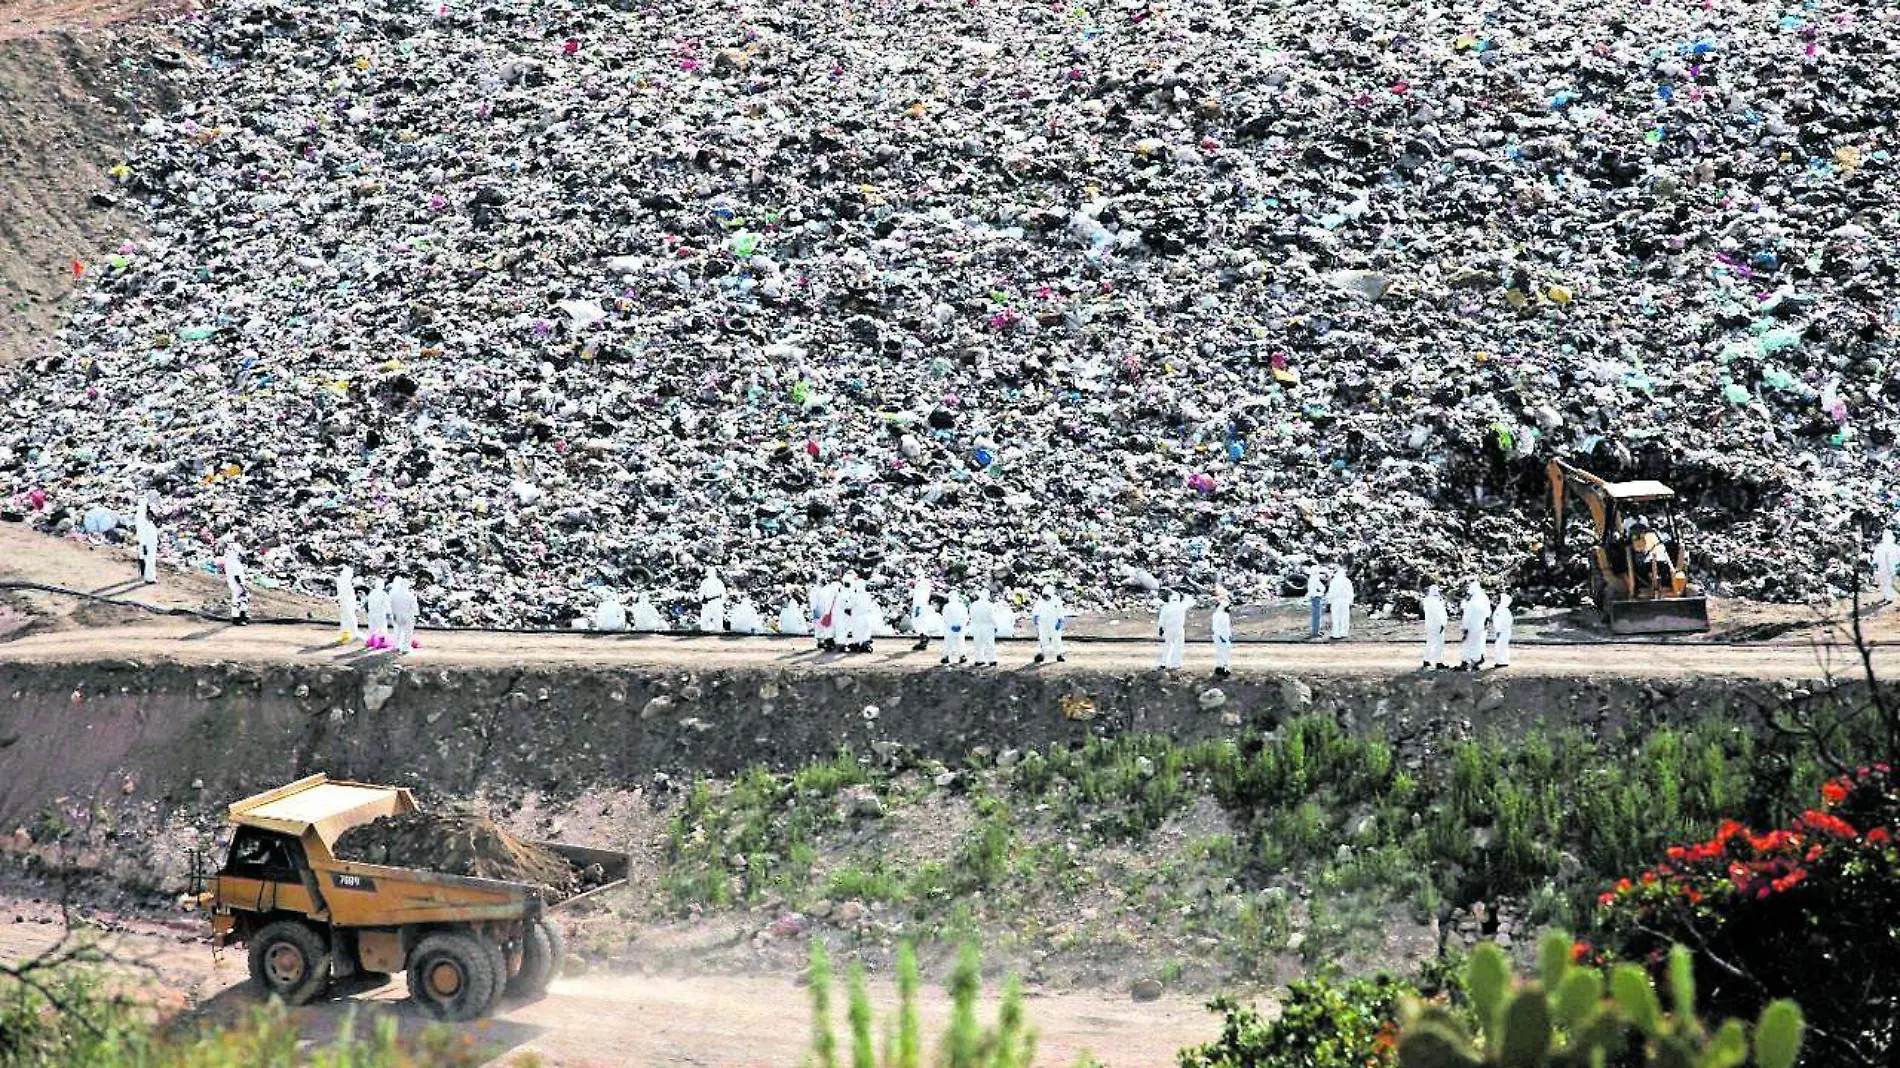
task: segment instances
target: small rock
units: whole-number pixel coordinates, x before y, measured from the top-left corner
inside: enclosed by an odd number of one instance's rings
[[[1163,992],[1163,985],[1158,979],[1150,978],[1145,978],[1135,982],[1131,987],[1131,997],[1138,1002],[1149,1002],[1159,999]]]
[[[1197,699],[1200,708],[1204,711],[1213,711],[1223,708],[1227,703],[1228,699],[1223,690],[1217,687],[1212,687],[1200,692]]]
[[[639,714],[640,719],[645,720],[666,714],[674,708],[675,702],[673,698],[667,695],[658,695],[648,700],[642,708]]]
[[[1282,700],[1291,710],[1300,711],[1309,708],[1313,701],[1312,689],[1300,679],[1289,677],[1282,680],[1281,687]]]
[[[819,899],[810,906],[809,912],[811,916],[817,919],[826,919],[830,917],[834,907],[832,902],[827,899]]]
[[[842,926],[855,925],[864,919],[867,913],[866,907],[859,901],[847,901],[837,906],[832,917],[833,922]]]

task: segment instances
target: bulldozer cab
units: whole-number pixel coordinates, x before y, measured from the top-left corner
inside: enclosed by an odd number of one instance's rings
[[[1595,532],[1591,549],[1593,598],[1613,634],[1633,634],[1697,632],[1709,629],[1706,597],[1688,581],[1688,553],[1677,527],[1674,490],[1660,482],[1647,480],[1611,483],[1558,459],[1548,465],[1555,530],[1553,541],[1558,559],[1564,555],[1567,498],[1573,496],[1585,503]]]

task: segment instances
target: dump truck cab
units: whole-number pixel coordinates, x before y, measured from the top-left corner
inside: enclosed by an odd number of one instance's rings
[[[1688,552],[1678,531],[1674,506],[1677,496],[1669,486],[1651,479],[1612,483],[1557,459],[1546,467],[1551,488],[1555,547],[1560,559],[1564,550],[1567,497],[1581,498],[1589,512],[1595,535],[1591,550],[1593,599],[1612,634],[1635,634],[1695,632],[1709,630],[1706,595],[1687,578]]]
[[[229,849],[208,895],[212,926],[219,944],[247,945],[252,977],[265,992],[297,1005],[317,998],[334,978],[407,972],[412,998],[438,1018],[460,1020],[487,1013],[504,993],[537,996],[559,972],[562,954],[560,931],[545,915],[548,904],[539,888],[522,883],[342,860],[333,853],[338,838],[355,826],[418,809],[412,793],[405,788],[336,781],[318,774],[230,805],[228,819],[234,828]],[[553,843],[535,843],[575,864],[597,867],[607,876],[590,894],[619,885],[627,869],[626,855]]]

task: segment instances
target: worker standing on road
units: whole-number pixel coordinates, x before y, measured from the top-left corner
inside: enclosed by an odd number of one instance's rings
[[[1424,670],[1435,670],[1442,666],[1449,618],[1448,611],[1439,586],[1431,585],[1423,601],[1423,617],[1425,632],[1425,648],[1422,666]]]
[[[846,633],[847,649],[852,652],[869,653],[873,651],[873,640],[882,617],[881,610],[867,589],[865,580],[860,577],[854,577],[849,591],[845,596],[849,599],[851,607],[850,623]]]
[[[1479,670],[1484,660],[1485,634],[1486,623],[1491,614],[1491,602],[1476,579],[1470,583],[1462,615],[1463,637],[1460,670]]]
[[[1065,660],[1062,641],[1063,621],[1063,606],[1053,585],[1044,585],[1041,598],[1033,607],[1032,618],[1036,628],[1038,644],[1038,651],[1035,657],[1035,663],[1044,663],[1047,656],[1052,656],[1058,663]]]
[[[368,648],[378,650],[390,648],[391,596],[384,586],[383,579],[379,576],[372,578],[366,601],[366,609],[368,638],[366,644]]]
[[[709,567],[698,591],[701,606],[697,626],[700,631],[710,633],[722,633],[726,627],[726,588],[715,569]]]
[[[1185,630],[1187,615],[1192,603],[1178,591],[1173,591],[1159,612],[1158,629],[1161,646],[1157,667],[1162,670],[1178,670],[1183,663]]]
[[[664,632],[670,629],[665,619],[659,613],[646,594],[642,593],[631,610],[631,621],[632,629],[637,632]]]
[[[1315,564],[1308,567],[1306,593],[1310,615],[1310,638],[1316,639],[1321,636],[1322,616],[1326,601],[1325,593],[1326,587],[1322,570]]]
[[[627,627],[627,617],[626,612],[617,595],[612,589],[603,592],[600,603],[594,616],[592,630],[599,632],[613,632],[624,631]]]
[[[158,529],[148,515],[148,499],[141,495],[136,513],[135,530],[141,566],[141,578],[144,583],[153,584],[157,582]]]
[[[389,592],[390,612],[393,625],[395,649],[398,654],[407,655],[420,647],[415,638],[415,631],[419,614],[418,602],[407,578],[399,575],[393,582]]]
[[[1891,528],[1883,532],[1882,540],[1871,555],[1875,581],[1883,601],[1891,602],[1896,599],[1895,585],[1896,571],[1900,569],[1900,545],[1896,545],[1893,532]]]
[[[810,602],[813,630],[819,651],[828,651],[836,648],[837,629],[835,615],[838,600],[843,588],[839,581],[833,580],[822,584],[814,583],[810,592]]]
[[[1331,617],[1331,640],[1343,640],[1350,636],[1351,612],[1356,590],[1343,565],[1335,570],[1327,588],[1326,597]]]
[[[352,569],[346,565],[341,567],[337,579],[336,590],[339,618],[338,643],[346,645],[355,642],[358,630],[358,605]]]
[[[746,635],[756,635],[764,632],[764,624],[762,618],[749,598],[741,597],[735,603],[730,614],[728,628],[731,633]]]
[[[1492,625],[1495,637],[1494,663],[1497,668],[1504,668],[1510,666],[1510,645],[1514,623],[1514,616],[1510,609],[1512,602],[1510,595],[1506,592],[1501,594],[1492,616]]]
[[[967,662],[967,656],[964,651],[965,633],[970,621],[970,612],[960,593],[952,589],[947,598],[942,613],[944,627],[941,663],[947,665],[953,662],[960,664]]]
[[[913,651],[922,651],[927,650],[930,636],[926,628],[927,618],[930,614],[931,593],[933,588],[931,581],[927,576],[919,574],[914,583],[911,592],[911,604],[910,623],[915,639]]]
[[[858,608],[855,593],[857,579],[854,573],[847,572],[839,584],[837,593],[831,600],[828,615],[833,641],[833,648],[847,652],[853,652],[852,646],[856,615]]]
[[[1230,595],[1224,587],[1217,586],[1215,591],[1216,603],[1210,621],[1210,630],[1214,647],[1216,667],[1214,671],[1215,677],[1224,678],[1231,674],[1230,665],[1233,646],[1233,638],[1230,608]]]
[[[247,625],[250,596],[247,580],[247,573],[242,557],[242,548],[234,536],[228,543],[223,559],[223,568],[226,574],[232,621],[238,625]]]
[[[790,590],[778,617],[777,625],[780,634],[801,636],[810,634],[809,601],[801,606],[800,592],[795,587]]]
[[[996,638],[997,634],[996,607],[987,589],[979,589],[969,610],[970,630],[974,645],[974,654],[977,666],[997,666]]]

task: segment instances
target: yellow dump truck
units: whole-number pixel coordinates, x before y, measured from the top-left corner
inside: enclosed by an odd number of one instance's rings
[[[229,854],[205,900],[219,945],[247,945],[250,974],[259,987],[291,1004],[305,1004],[323,993],[333,978],[406,972],[411,997],[436,1018],[461,1021],[489,1013],[503,995],[538,996],[560,972],[563,950],[561,934],[546,912],[622,884],[629,866],[626,854],[554,843],[532,843],[600,876],[587,892],[551,902],[547,890],[529,884],[341,860],[332,853],[340,836],[355,826],[418,809],[412,793],[404,788],[335,781],[320,773],[237,802],[227,812],[234,829]]]

